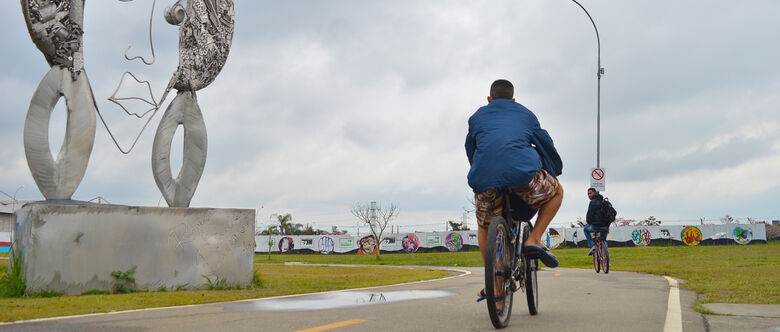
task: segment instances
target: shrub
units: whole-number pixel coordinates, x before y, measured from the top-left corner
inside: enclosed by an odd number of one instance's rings
[[[114,284],[113,289],[115,293],[126,293],[135,292],[137,287],[134,276],[135,268],[122,272],[121,270],[113,271],[110,275],[116,279]]]
[[[8,273],[3,276],[0,280],[0,298],[15,297],[23,297],[26,293],[26,279],[24,275],[23,262],[23,258],[21,257],[21,253],[17,253],[14,249],[12,243],[10,250],[11,259]]]

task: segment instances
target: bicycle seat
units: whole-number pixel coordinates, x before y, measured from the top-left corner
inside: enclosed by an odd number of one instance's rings
[[[512,210],[512,218],[519,221],[524,222],[530,222],[532,218],[536,215],[538,209],[533,209],[519,197],[515,195],[509,195],[510,199],[509,199]]]

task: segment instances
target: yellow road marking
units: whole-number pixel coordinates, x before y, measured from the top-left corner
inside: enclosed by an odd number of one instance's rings
[[[302,329],[294,332],[315,332],[324,331],[332,329],[365,322],[368,320],[358,319],[354,319],[352,320],[348,320],[320,326],[307,329]]]
[[[562,274],[558,273],[555,273],[554,276],[559,276]]]

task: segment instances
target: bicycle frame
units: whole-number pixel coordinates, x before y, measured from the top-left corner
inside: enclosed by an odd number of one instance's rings
[[[596,249],[594,253],[594,264],[598,264],[595,266],[597,274],[599,271],[599,266],[603,270],[605,274],[609,272],[609,262],[608,247],[606,239],[603,238],[601,231],[595,231],[591,232],[592,238],[595,244]]]
[[[511,285],[512,292],[515,292],[519,289],[525,291],[525,283],[526,269],[529,267],[524,263],[527,261],[522,251],[523,242],[522,225],[523,223],[527,223],[532,227],[530,220],[516,220],[513,216],[513,211],[510,200],[510,192],[505,189],[503,193],[504,201],[503,217],[510,224],[510,228],[512,232],[512,242],[514,250],[514,254],[512,258]]]

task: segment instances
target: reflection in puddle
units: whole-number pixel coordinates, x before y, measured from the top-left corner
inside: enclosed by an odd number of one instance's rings
[[[452,293],[439,290],[408,290],[406,291],[372,292],[349,291],[320,294],[307,295],[283,298],[233,303],[226,305],[226,310],[233,311],[297,311],[322,310],[342,308],[412,300],[419,299],[429,299],[455,295]]]

